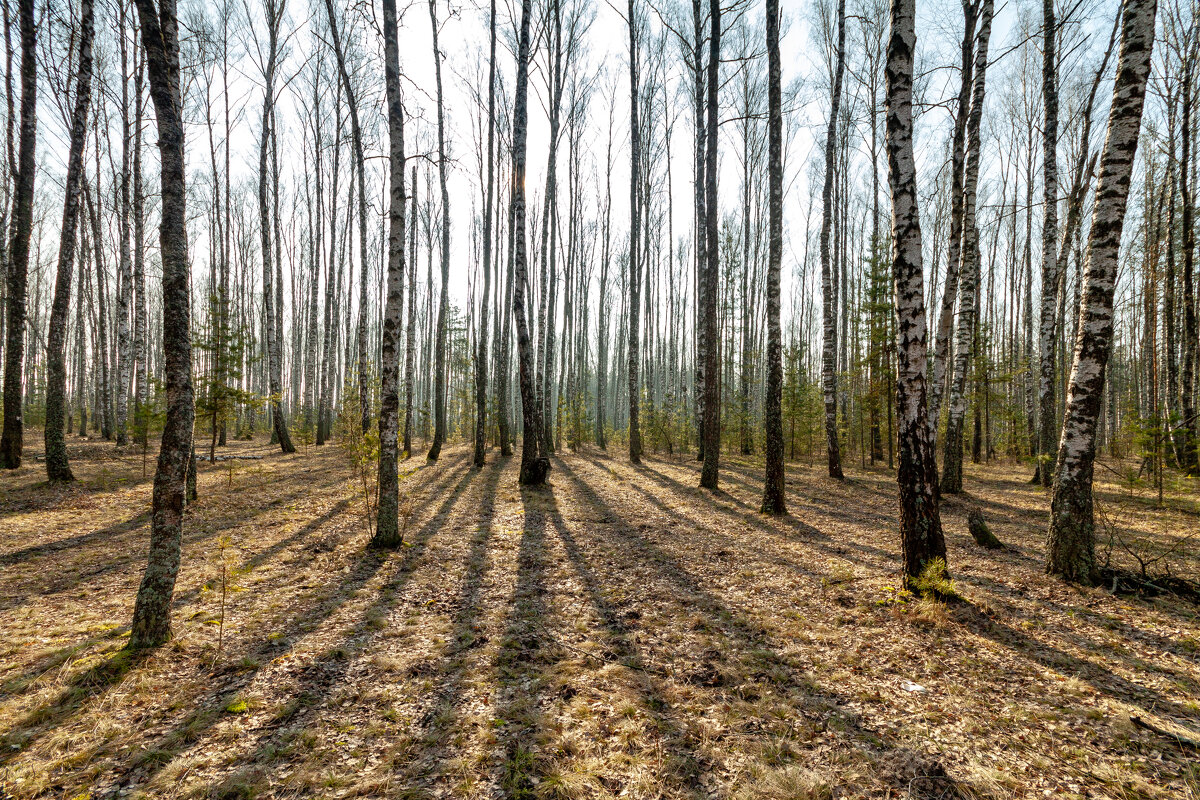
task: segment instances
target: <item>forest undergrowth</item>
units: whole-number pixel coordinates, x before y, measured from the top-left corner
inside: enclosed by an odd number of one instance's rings
[[[945,603],[911,596],[900,589],[894,474],[849,466],[844,484],[804,465],[787,465],[787,518],[760,515],[761,462],[726,457],[717,494],[697,489],[699,466],[691,457],[648,457],[640,467],[592,448],[558,456],[546,488],[517,487],[518,460],[494,457],[479,471],[465,445],[449,447],[435,466],[415,457],[403,463],[401,491],[414,509],[398,552],[371,551],[359,482],[336,447],[285,455],[263,443],[239,442],[224,451],[242,457],[199,466],[199,499],[188,512],[170,645],[136,660],[122,650],[147,547],[152,466],[144,478],[140,452],[70,439],[74,485],[49,485],[36,458],[0,478],[0,798],[460,797],[469,798],[1200,797],[1200,607],[1181,597],[1075,588],[1043,574],[1048,495],[1020,464],[967,465],[965,494],[943,503],[953,594]],[[1200,523],[1195,486],[1173,486],[1162,506],[1115,462],[1096,473],[1112,566],[1137,573],[1137,555],[1157,549],[1176,577],[1200,576],[1200,546],[1171,544]],[[966,513],[979,508],[1005,548],[984,550],[967,533]]]

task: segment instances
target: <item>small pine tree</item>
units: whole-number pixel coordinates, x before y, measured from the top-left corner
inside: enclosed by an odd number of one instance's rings
[[[377,507],[377,474],[379,459],[379,431],[374,425],[363,430],[358,380],[348,379],[345,384],[335,423],[335,437],[340,450],[353,472],[364,502],[364,517],[368,537],[373,537]]]
[[[234,326],[225,331],[217,324],[219,304],[216,294],[209,296],[209,323],[200,327],[192,346],[197,353],[196,363],[204,365],[196,380],[196,419],[205,421],[210,433],[209,459],[215,461],[215,451],[221,429],[233,419],[239,407],[257,410],[265,405],[266,399],[240,387],[243,367],[248,352],[252,353],[250,337],[244,326]],[[258,358],[252,354],[248,361],[252,365]]]

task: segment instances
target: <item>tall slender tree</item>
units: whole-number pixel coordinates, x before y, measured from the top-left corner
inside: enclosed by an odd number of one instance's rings
[[[431,23],[436,84],[437,113],[438,165],[441,205],[440,278],[440,299],[438,308],[434,376],[434,439],[427,455],[428,461],[437,461],[447,434],[447,417],[446,406],[447,378],[446,374],[449,303],[450,212],[447,179],[449,165],[445,137],[445,112],[442,81],[442,58],[439,46],[439,26],[436,11],[436,0],[429,0],[428,4]]]
[[[488,305],[491,292],[492,264],[492,217],[494,194],[495,111],[496,62],[496,1],[491,0],[489,22],[489,46],[486,175],[485,203],[482,238],[484,285],[481,297],[476,360],[476,419],[474,465],[480,467],[484,466],[487,429],[488,353]]]
[[[785,513],[784,452],[782,417],[782,400],[783,378],[780,291],[780,278],[783,244],[782,220],[783,184],[782,146],[783,142],[782,115],[781,64],[779,40],[779,0],[766,0],[766,43],[768,62],[768,171],[769,197],[768,264],[766,294],[767,332],[767,383],[764,401],[765,447],[765,476],[762,512],[778,514]]]
[[[517,330],[518,368],[523,417],[522,454],[519,482],[524,485],[539,485],[545,482],[551,464],[542,449],[541,415],[536,396],[532,347],[526,308],[526,290],[528,283],[525,182],[527,158],[528,110],[528,77],[530,54],[531,0],[522,0],[518,47],[514,106],[512,159],[513,175],[510,190],[510,212],[513,241],[514,285],[513,315]]]
[[[837,0],[837,38],[831,96],[831,104],[824,146],[825,156],[822,201],[823,212],[820,237],[823,325],[822,367],[821,371],[825,417],[828,476],[839,480],[843,479],[837,418],[838,384],[837,378],[838,316],[835,298],[835,277],[830,238],[835,215],[834,200],[838,121],[845,64],[845,0]]]
[[[639,326],[640,322],[641,258],[640,240],[641,214],[639,184],[641,176],[641,133],[639,123],[639,52],[638,19],[635,0],[628,0],[630,107],[630,218],[629,241],[629,300],[627,354],[627,373],[629,400],[629,459],[634,464],[640,463],[642,448],[640,424],[640,391],[639,374],[641,355]]]
[[[272,130],[274,124],[275,80],[279,54],[279,37],[282,25],[286,0],[263,0],[267,26],[267,51],[263,68],[264,88],[258,168],[259,233],[263,271],[263,323],[267,362],[267,378],[274,438],[284,453],[294,453],[282,401],[282,357],[276,310],[278,299],[276,291],[274,248],[283,246],[281,242],[272,240],[271,171],[269,165]]]
[[[407,202],[404,180],[405,154],[403,106],[400,79],[398,32],[395,0],[382,0],[386,101],[389,139],[389,218],[386,290],[381,347],[381,393],[379,425],[378,516],[373,542],[378,547],[398,547],[404,542],[399,522],[398,438],[399,430],[399,358],[403,308],[403,287],[405,276],[405,206]]]
[[[94,14],[92,0],[81,0],[79,8],[79,56],[76,77],[75,101],[72,115],[56,281],[47,339],[47,386],[45,440],[47,477],[52,481],[72,481],[74,477],[69,466],[65,444],[66,382],[65,339],[69,313],[83,166],[83,152],[86,139],[86,125],[91,96],[93,57]]]
[[[927,337],[923,277],[923,259],[913,143],[913,74],[916,43],[915,22],[915,0],[890,0],[890,26],[885,73],[887,97],[885,127],[889,185],[892,197],[892,267],[896,321],[896,402],[898,426],[900,529],[903,569],[906,584],[910,585],[934,558],[945,560],[946,550],[940,518],[935,457],[926,406]]]
[[[702,298],[704,302],[703,316],[705,352],[702,447],[703,455],[700,486],[716,492],[719,483],[720,431],[720,345],[718,339],[717,315],[719,280],[717,179],[719,116],[719,73],[721,46],[721,13],[720,0],[709,0],[710,33],[707,72],[707,123],[705,161],[705,217],[706,261],[703,279],[705,283]]]
[[[339,31],[337,17],[332,0],[324,0],[330,26],[330,33],[341,82],[346,95],[351,125],[351,139],[358,182],[358,214],[361,270],[360,275],[360,293],[356,339],[357,349],[357,364],[361,425],[361,431],[369,430],[371,420],[370,389],[370,376],[367,345],[369,264],[371,259],[367,243],[367,225],[366,162],[358,110],[357,94],[351,80]]]
[[[980,280],[980,257],[979,234],[976,216],[978,180],[982,150],[981,127],[983,104],[985,99],[988,50],[994,5],[992,0],[982,0],[975,54],[971,103],[967,126],[967,147],[963,185],[960,259],[957,321],[955,328],[954,368],[949,398],[950,411],[946,431],[941,490],[945,493],[957,493],[962,491],[963,426],[967,407],[966,382],[974,349],[974,338],[977,325],[976,307]]]
[[[1045,487],[1050,487],[1052,473],[1048,461],[1054,448],[1054,438],[1058,423],[1056,397],[1057,369],[1057,308],[1059,273],[1057,230],[1058,226],[1058,184],[1057,161],[1058,113],[1057,68],[1057,25],[1053,0],[1043,0],[1043,44],[1042,89],[1044,119],[1042,148],[1043,168],[1043,204],[1041,294],[1038,340],[1039,356],[1037,466],[1035,477]]]
[[[20,81],[21,87],[19,153],[15,174],[14,200],[11,226],[12,236],[8,249],[3,398],[3,431],[0,435],[0,465],[7,469],[15,469],[21,466],[23,438],[23,380],[28,269],[33,221],[34,186],[36,165],[37,56],[34,0],[20,0],[18,6],[21,47]],[[11,127],[12,110],[9,106],[9,123]]]
[[[1122,34],[1106,139],[1099,166],[1099,175],[1080,291],[1081,301],[1064,419],[1056,464],[1047,548],[1046,572],[1080,583],[1094,584],[1102,577],[1095,557],[1092,482],[1096,449],[1096,432],[1102,405],[1106,369],[1111,350],[1113,327],[1113,302],[1120,244],[1132,172],[1139,139],[1145,93],[1154,39],[1156,0],[1126,0],[1122,9]]]
[[[959,273],[962,237],[963,176],[966,158],[967,122],[969,115],[973,80],[975,44],[979,4],[974,0],[964,0],[962,5],[964,14],[964,31],[961,49],[960,87],[955,111],[952,143],[950,193],[950,227],[948,239],[948,256],[933,352],[930,376],[928,413],[935,440],[941,405],[941,398],[946,385],[951,336],[954,326],[954,311],[958,295]]]
[[[185,483],[191,457],[194,399],[191,377],[190,276],[186,223],[186,183],[183,108],[176,0],[136,0],[157,126],[160,167],[161,218],[159,243],[163,278],[162,304],[163,310],[162,337],[166,409],[154,482],[149,557],[135,603],[129,647],[135,650],[158,646],[170,638],[170,606],[181,557]]]

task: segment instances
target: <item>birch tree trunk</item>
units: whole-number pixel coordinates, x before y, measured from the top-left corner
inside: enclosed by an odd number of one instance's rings
[[[1181,98],[1181,159],[1179,173],[1179,183],[1182,223],[1182,291],[1183,335],[1182,369],[1180,375],[1183,446],[1179,466],[1189,475],[1196,476],[1200,471],[1197,437],[1198,428],[1196,404],[1197,320],[1194,284],[1194,253],[1195,249],[1194,212],[1191,172],[1196,155],[1193,150],[1192,104],[1195,48],[1189,43],[1185,60],[1183,83],[1180,88]]]
[[[927,339],[923,277],[923,260],[913,144],[912,93],[915,45],[915,0],[890,0],[890,30],[885,71],[887,100],[885,128],[889,184],[892,197],[892,266],[896,315],[896,399],[899,453],[900,530],[905,581],[909,586],[932,559],[945,559],[946,549],[940,521],[936,466],[926,404]]]
[[[360,298],[356,337],[361,430],[365,433],[370,427],[371,410],[370,399],[370,381],[367,343],[369,258],[367,244],[367,205],[365,179],[365,160],[356,94],[351,83],[340,38],[333,0],[324,0],[329,20],[331,38],[341,82],[346,93],[351,125],[351,135],[358,181],[359,231],[361,268],[360,275]]]
[[[765,437],[764,441],[765,461],[764,493],[761,510],[765,513],[781,514],[786,512],[784,470],[784,450],[782,420],[782,387],[783,381],[780,294],[780,278],[783,244],[782,225],[783,175],[782,150],[783,139],[782,124],[781,64],[779,41],[779,0],[766,0],[766,42],[768,62],[768,139],[769,232],[766,298],[767,330],[767,382],[764,404]]]
[[[264,330],[267,360],[267,377],[274,437],[284,453],[295,453],[295,448],[291,441],[283,411],[281,379],[282,371],[281,344],[279,340],[276,317],[275,264],[272,245],[282,245],[272,241],[269,158],[273,118],[275,73],[278,55],[278,37],[284,11],[285,0],[264,0],[268,31],[268,51],[264,77],[264,92],[259,159],[258,194],[260,221],[259,227],[263,270],[263,308]]]
[[[131,315],[134,298],[131,257],[129,244],[130,188],[130,121],[128,97],[127,56],[125,43],[124,4],[122,4],[120,14],[120,39],[122,148],[120,182],[118,193],[120,205],[118,228],[120,240],[118,248],[118,283],[117,342],[118,346],[115,432],[117,446],[126,445],[129,398],[133,378],[134,356],[132,349]]]
[[[1124,6],[1121,42],[1106,139],[1101,158],[1091,229],[1089,233],[1076,339],[1065,413],[1056,466],[1047,549],[1046,572],[1085,584],[1094,584],[1102,577],[1095,558],[1092,486],[1097,430],[1113,328],[1113,305],[1119,249],[1134,160],[1137,148],[1154,37],[1156,0],[1127,0]]]
[[[445,117],[441,65],[442,59],[439,47],[439,33],[434,0],[429,0],[429,11],[431,20],[437,96],[438,165],[441,199],[441,249],[440,256],[441,282],[436,335],[436,361],[434,369],[434,438],[426,459],[432,462],[437,460],[447,434],[446,394],[447,390],[447,342],[449,307],[448,283],[449,275],[450,217],[447,177],[448,164],[445,142]]]
[[[707,306],[705,298],[707,263],[706,169],[707,137],[707,124],[705,120],[705,75],[703,67],[703,46],[704,36],[702,6],[701,0],[692,0],[693,28],[692,56],[693,86],[693,111],[695,123],[694,162],[693,170],[695,263],[694,275],[695,313],[694,318],[695,340],[695,420],[697,435],[697,460],[704,461],[704,406],[708,345],[706,337],[705,310]]]
[[[523,485],[540,485],[544,483],[551,464],[542,450],[541,416],[534,383],[532,348],[526,306],[526,288],[528,283],[525,182],[526,177],[528,118],[528,74],[530,51],[531,0],[522,0],[522,12],[519,35],[513,123],[513,177],[511,185],[510,213],[513,239],[514,283],[513,314],[517,329],[518,365],[523,418],[522,455],[519,483]]]
[[[19,152],[15,181],[11,244],[8,249],[8,260],[3,399],[3,431],[0,437],[0,466],[7,469],[15,469],[21,466],[23,438],[23,417],[22,377],[24,362],[27,278],[33,219],[33,199],[36,164],[37,59],[34,0],[19,0],[18,10],[21,44],[21,90]]]
[[[710,27],[709,58],[707,69],[707,123],[705,159],[705,216],[706,262],[704,271],[703,314],[705,354],[702,446],[703,458],[700,485],[712,491],[718,490],[720,445],[720,345],[718,339],[718,316],[717,312],[719,284],[717,183],[719,108],[719,79],[721,24],[720,0],[709,0]]]
[[[980,252],[976,213],[978,176],[982,149],[980,134],[983,105],[985,98],[988,49],[994,4],[991,0],[983,0],[980,16],[978,39],[976,45],[971,106],[967,129],[967,157],[963,183],[962,213],[957,325],[955,332],[955,363],[950,395],[950,410],[946,432],[941,490],[944,494],[962,492],[963,426],[967,405],[966,382],[971,360],[976,323],[977,294],[980,276]]]
[[[604,214],[602,224],[602,247],[599,289],[599,304],[597,308],[597,342],[596,443],[601,450],[606,450],[607,422],[606,418],[608,387],[608,341],[609,337],[607,296],[611,258],[611,210],[612,136],[614,104],[610,105],[606,156]]]
[[[946,386],[950,344],[958,292],[962,237],[963,173],[966,156],[966,134],[974,72],[975,33],[979,9],[976,3],[969,0],[963,3],[964,21],[964,33],[962,41],[961,81],[954,121],[952,146],[950,203],[950,227],[947,264],[934,347],[929,390],[929,419],[935,442],[943,392]]]
[[[834,188],[837,128],[845,63],[845,0],[838,0],[837,19],[838,33],[831,99],[831,107],[825,144],[825,168],[822,196],[823,211],[820,241],[823,323],[822,366],[821,370],[825,416],[825,429],[827,444],[827,464],[829,477],[843,480],[837,425],[837,330],[838,319],[834,286],[834,269],[830,244],[830,237],[834,214],[833,192]]]
[[[488,334],[488,307],[491,291],[492,265],[492,213],[494,198],[494,178],[495,124],[496,8],[495,0],[491,0],[489,23],[489,66],[486,194],[483,227],[483,258],[484,286],[481,298],[476,361],[476,420],[474,465],[481,468],[484,464],[487,432]]]
[[[389,548],[403,545],[403,533],[399,525],[398,435],[399,431],[399,354],[405,271],[405,207],[407,202],[404,180],[405,154],[403,105],[401,92],[397,20],[395,0],[382,0],[386,97],[389,143],[389,220],[386,293],[381,346],[381,392],[379,422],[378,514],[373,541],[374,546]]]
[[[143,113],[143,87],[145,68],[145,58],[135,58],[134,81],[134,138],[132,164],[132,196],[133,278],[135,297],[133,349],[136,376],[135,421],[139,434],[139,443],[145,447],[148,442],[148,421],[149,385],[148,348],[149,304],[146,291],[145,272],[145,194],[142,179]],[[229,186],[226,180],[225,221],[226,238],[230,236]],[[225,265],[223,296],[228,298],[228,264]],[[227,329],[228,306],[226,302],[223,324]],[[229,152],[226,148],[226,163],[228,172]],[[224,444],[223,427],[221,444]],[[224,250],[228,254],[228,244]],[[228,119],[226,127],[228,137]]]
[[[137,595],[128,647],[134,650],[158,646],[170,638],[170,605],[181,557],[185,483],[191,457],[194,402],[191,374],[189,267],[186,224],[186,163],[184,155],[183,105],[180,73],[178,28],[175,0],[144,0],[136,0],[150,83],[150,93],[155,107],[160,160],[161,202],[160,248],[163,276],[163,346],[166,411],[154,484],[149,558]]]
[[[416,254],[417,230],[417,170],[415,164],[411,169],[412,202],[411,215],[411,222],[408,227],[409,232],[408,289],[409,293],[404,372],[405,394],[405,418],[403,440],[403,448],[406,459],[411,457],[412,418],[414,405],[414,380],[413,376],[416,342],[416,274],[417,258]]]
[[[504,285],[504,301],[502,311],[498,310],[497,319],[504,324],[499,326],[497,336],[498,353],[497,382],[497,400],[498,432],[500,440],[501,456],[506,458],[512,456],[512,422],[509,415],[511,346],[512,330],[512,313],[514,286],[514,265],[513,246],[514,236],[510,218],[510,223],[507,227],[507,236],[508,244],[505,255],[506,267]]]
[[[65,351],[66,328],[70,309],[71,283],[74,262],[87,117],[91,99],[92,70],[93,64],[92,45],[94,32],[92,0],[80,0],[79,59],[76,74],[76,94],[72,115],[57,273],[47,339],[47,378],[46,419],[44,434],[47,476],[50,481],[73,481],[74,477],[68,463],[64,434],[66,403],[66,374]]]
[[[1057,30],[1053,0],[1043,0],[1043,46],[1042,89],[1044,113],[1043,140],[1043,213],[1041,294],[1039,328],[1039,395],[1037,453],[1037,478],[1045,488],[1051,485],[1051,470],[1048,463],[1053,447],[1057,423],[1055,387],[1057,376],[1057,307],[1059,272],[1057,247],[1058,207],[1057,146],[1058,108],[1056,46]]]
[[[100,217],[98,208],[99,202],[94,198],[86,175],[82,175],[82,189],[88,209],[93,243],[94,269],[96,281],[96,359],[98,363],[97,406],[94,422],[105,439],[111,438],[110,372],[109,322],[106,298],[107,294],[105,279],[107,272],[103,257],[103,247],[95,244],[102,241]]]
[[[640,464],[642,449],[639,414],[640,408],[639,364],[640,360],[640,341],[639,337],[641,269],[639,239],[641,212],[638,188],[641,172],[640,132],[639,123],[639,65],[635,0],[628,0],[630,98],[630,146],[631,158],[630,191],[629,270],[629,307],[627,348],[629,407],[629,456],[631,463]]]

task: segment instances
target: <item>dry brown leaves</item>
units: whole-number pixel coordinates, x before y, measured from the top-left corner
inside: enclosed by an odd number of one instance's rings
[[[851,470],[848,482],[837,484],[802,466],[788,467],[789,518],[758,515],[761,473],[753,462],[726,462],[719,494],[700,491],[691,460],[650,459],[640,468],[593,450],[561,457],[544,489],[519,489],[514,459],[471,470],[466,448],[450,448],[436,466],[419,465],[403,484],[416,506],[404,549],[391,553],[370,552],[352,477],[330,447],[286,457],[261,444],[239,443],[228,450],[263,458],[200,466],[201,500],[189,511],[171,644],[139,663],[120,656],[146,546],[150,481],[141,477],[141,457],[90,444],[73,446],[78,486],[46,487],[37,462],[0,477],[0,797],[463,797],[467,798],[1196,797],[1200,784],[1195,752],[1131,719],[1182,732],[1200,730],[1200,625],[1196,608],[1167,597],[1139,599],[1068,587],[1041,573],[1046,495],[1011,465],[969,469],[967,497],[944,505],[952,575],[965,601],[948,606],[903,597],[897,589],[894,477],[885,470]],[[1162,509],[1125,487],[1105,484],[1100,499],[1131,535],[1167,537],[1196,523],[1194,495]],[[966,533],[966,510],[981,507],[1006,550],[982,551]]]

